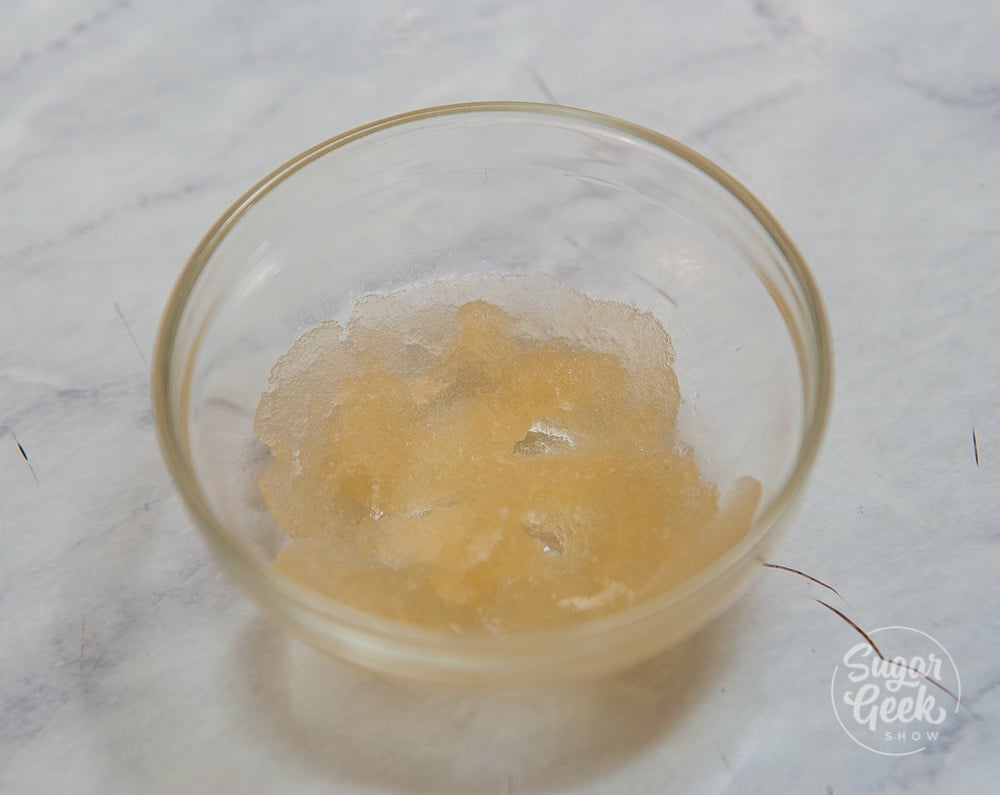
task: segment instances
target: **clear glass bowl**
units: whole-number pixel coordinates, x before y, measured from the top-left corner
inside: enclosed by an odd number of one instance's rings
[[[166,306],[155,354],[152,392],[162,452],[191,514],[222,567],[278,622],[314,646],[352,662],[395,676],[453,682],[518,682],[592,675],[629,665],[662,650],[715,617],[745,589],[790,514],[820,445],[831,395],[831,353],[825,312],[807,265],[777,221],[748,190],[710,161],[675,140],[627,122],[579,109],[531,103],[497,102],[463,104],[417,110],[350,130],[295,157],[258,183],[218,219],[189,259]],[[380,619],[319,596],[272,572],[272,562],[286,539],[265,508],[255,480],[263,454],[253,434],[253,415],[273,364],[303,332],[327,318],[345,319],[358,296],[418,282],[481,273],[546,272],[589,296],[624,301],[655,313],[672,337],[683,400],[678,425],[706,477],[722,485],[747,474],[763,483],[763,498],[747,537],[716,562],[669,592],[605,617],[558,630],[497,636],[457,636]]]

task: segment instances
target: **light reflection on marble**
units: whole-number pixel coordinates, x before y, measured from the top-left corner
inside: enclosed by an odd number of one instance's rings
[[[694,3],[369,2],[365,4],[71,0],[60,3],[8,3],[0,36],[0,296],[0,792],[513,792],[988,792],[997,776],[1000,624],[993,597],[1000,558],[1000,352],[1000,146],[1000,92],[996,55],[1000,17],[995,3],[728,1],[714,13]],[[155,448],[146,368],[160,311],[183,260],[219,212],[263,173],[310,144],[357,123],[416,106],[480,98],[544,99],[548,91],[564,103],[598,109],[655,127],[696,147],[747,182],[783,221],[812,264],[828,302],[838,355],[835,412],[823,456],[781,560],[836,583],[865,625],[908,624],[934,634],[953,653],[971,709],[936,751],[893,760],[862,751],[840,731],[828,702],[831,669],[855,637],[812,601],[814,588],[772,572],[731,613],[671,653],[601,684],[534,691],[452,692],[385,681],[326,660],[273,630],[215,569],[180,506]],[[30,457],[37,483],[10,433]]]

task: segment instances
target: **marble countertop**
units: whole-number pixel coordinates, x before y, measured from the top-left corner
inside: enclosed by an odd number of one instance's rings
[[[1000,10],[993,0],[856,2],[769,0],[707,4],[644,1],[609,3],[370,0],[364,4],[89,0],[6,3],[0,51],[0,792],[594,793],[735,792],[855,793],[991,791],[1000,771],[1000,618],[994,598],[1000,559],[1000,74]],[[836,406],[825,446],[800,513],[778,559],[836,584],[859,624],[919,627],[946,646],[962,676],[962,708],[927,752],[891,758],[860,749],[837,724],[831,704],[831,673],[858,636],[813,600],[822,593],[797,577],[769,570],[736,608],[670,653],[600,683],[533,690],[459,691],[390,682],[320,657],[269,625],[216,569],[186,516],[158,454],[149,401],[148,360],[166,294],[188,254],[217,215],[262,174],[309,145],[364,121],[417,106],[472,99],[554,97],[661,129],[706,153],[750,185],[782,220],[811,263],[828,303],[837,354]]]

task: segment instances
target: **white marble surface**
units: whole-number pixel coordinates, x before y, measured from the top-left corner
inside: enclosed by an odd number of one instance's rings
[[[704,4],[673,2],[433,2],[299,3],[10,0],[4,4],[0,47],[0,792],[597,793],[660,792],[986,792],[1000,773],[1000,627],[995,588],[1000,560],[1000,67],[1000,8],[993,0],[856,2],[769,0]],[[542,99],[548,90],[562,102],[625,116],[683,139],[739,175],[774,209],[809,258],[828,301],[837,351],[836,410],[814,480],[779,560],[835,582],[865,625],[909,624],[934,634],[956,658],[969,707],[935,750],[898,760],[856,747],[836,724],[829,701],[830,671],[856,637],[813,601],[816,591],[796,578],[769,571],[737,608],[673,652],[604,683],[539,691],[456,692],[387,682],[319,657],[269,626],[211,564],[159,460],[149,408],[147,362],[166,293],[190,250],[220,211],[255,179],[302,148],[352,125],[410,107],[478,98]],[[38,477],[33,477],[10,432],[16,433]]]

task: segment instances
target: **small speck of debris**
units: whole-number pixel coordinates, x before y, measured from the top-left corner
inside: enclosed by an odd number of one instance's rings
[[[554,105],[558,105],[560,104],[547,84],[538,72],[531,68],[530,72],[535,83],[539,90],[548,102]]]
[[[641,274],[637,273],[633,273],[634,276],[656,292],[675,307],[679,306],[676,300],[672,297],[664,290],[656,285],[651,281]]]
[[[797,569],[779,564],[770,563],[765,561],[763,563],[764,567],[794,574],[822,587],[832,592],[841,599],[846,602],[847,600],[832,586],[815,577]]]
[[[959,700],[957,696],[943,684],[923,671],[904,662],[898,657],[889,659],[875,643],[869,634],[854,621],[844,613],[821,599],[813,600],[836,615],[862,636],[880,660],[899,667],[921,677],[948,695],[958,704]]]
[[[731,765],[727,757],[723,751],[721,745],[716,738],[715,743],[716,749],[724,766],[729,773],[733,772]]]
[[[12,438],[15,442],[20,453],[23,459],[26,463],[36,483],[39,483],[37,475],[32,465],[23,445],[20,442],[13,430],[8,428]]]

